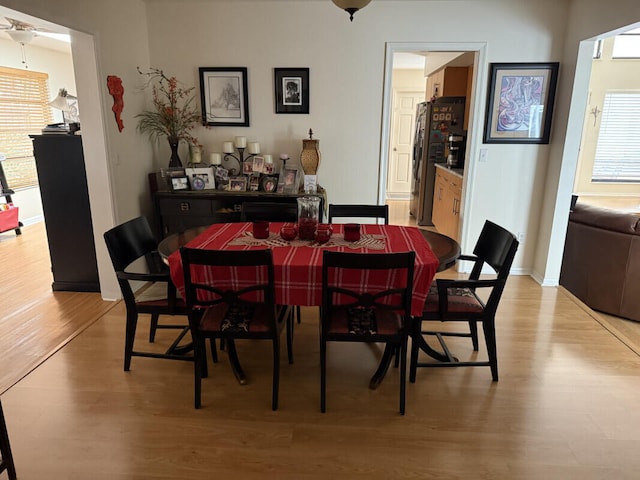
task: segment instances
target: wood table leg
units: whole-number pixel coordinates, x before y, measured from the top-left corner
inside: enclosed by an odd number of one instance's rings
[[[247,382],[246,376],[240,364],[235,345],[235,340],[229,337],[226,341],[227,352],[231,368],[236,378],[241,385],[245,385]]]

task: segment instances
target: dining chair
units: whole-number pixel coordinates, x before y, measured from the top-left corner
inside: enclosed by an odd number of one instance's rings
[[[384,224],[389,224],[389,210],[388,205],[372,205],[356,204],[352,205],[346,204],[330,204],[329,207],[328,222],[332,223],[334,218],[366,218],[380,220],[380,219],[384,220]]]
[[[0,403],[0,473],[7,471],[9,480],[16,480],[17,478],[15,466],[11,449],[6,425],[1,402]]]
[[[286,313],[287,308],[275,305],[275,288],[272,250],[222,251],[182,247],[180,251],[184,273],[185,293],[190,329],[194,346],[194,402],[196,410],[201,407],[201,380],[208,375],[206,364],[206,339],[213,343],[216,338],[224,339],[230,360],[237,357],[235,340],[244,339],[267,340],[272,341],[273,359],[272,390],[272,410],[277,410],[278,404],[280,361],[280,334],[291,316]],[[292,362],[291,343],[287,342],[289,357]]]
[[[484,225],[473,251],[473,255],[461,255],[458,259],[474,262],[468,278],[463,280],[447,279],[436,279],[431,286],[422,316],[414,318],[412,340],[410,370],[410,382],[415,382],[417,367],[445,367],[490,366],[493,381],[498,381],[498,371],[495,324],[495,316],[519,243],[514,234],[487,219]],[[477,322],[482,323],[487,351],[488,360],[460,361],[452,354],[443,337],[471,337],[474,353],[479,350]],[[423,328],[423,322],[468,322],[470,332],[444,331],[436,331]],[[444,352],[439,352],[431,348],[425,339],[434,335]],[[439,361],[420,362],[418,357],[420,348]],[[495,272],[488,277],[480,276],[486,264]]]
[[[298,210],[297,203],[260,202],[243,202],[241,209],[241,221],[251,221],[264,220],[274,222],[284,222],[293,223],[297,222]],[[301,323],[301,311],[300,306],[296,306],[295,310],[297,323]]]
[[[126,307],[125,351],[124,370],[129,372],[132,356],[186,360],[194,360],[188,352],[188,347],[180,346],[181,339],[189,332],[186,323],[182,324],[159,324],[160,315],[187,315],[185,302],[177,296],[176,289],[171,280],[169,269],[157,252],[157,243],[146,217],[140,216],[117,226],[104,233],[104,237]],[[157,329],[176,329],[180,332],[177,337],[164,353],[138,350],[134,347],[138,318],[142,313],[151,315],[149,342],[154,343]],[[142,286],[135,289],[141,282]]]
[[[296,222],[298,213],[297,208],[297,203],[260,202],[243,202],[241,208],[241,221],[247,222],[261,220],[276,222]]]
[[[391,253],[357,253],[328,251],[323,252],[322,281],[322,297],[320,337],[321,389],[321,411],[326,413],[327,342],[350,342],[383,343],[400,350],[400,414],[405,415],[405,401],[407,354],[407,341],[410,329],[415,252]],[[383,278],[388,287],[375,288],[373,280]],[[367,278],[369,282],[362,282],[361,278]]]

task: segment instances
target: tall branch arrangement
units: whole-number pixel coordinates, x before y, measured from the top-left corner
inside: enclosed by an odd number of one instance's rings
[[[167,77],[161,69],[152,68],[147,72],[142,72],[138,66],[138,72],[149,77],[147,85],[152,85],[152,93],[154,110],[145,111],[135,117],[140,119],[137,126],[139,132],[148,134],[150,138],[157,138],[161,136],[166,136],[170,142],[183,140],[192,145],[199,145],[198,140],[191,134],[191,130],[202,122],[202,115],[193,104],[196,97],[192,94],[196,87],[182,88],[175,77]]]

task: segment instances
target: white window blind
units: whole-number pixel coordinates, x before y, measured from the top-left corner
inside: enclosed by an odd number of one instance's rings
[[[640,92],[634,92],[620,93],[606,93],[604,102],[592,176],[592,182],[640,182]]]
[[[53,116],[49,104],[48,74],[4,67],[0,67],[0,152],[6,156],[3,166],[9,188],[14,189],[37,185],[38,181],[33,154],[33,147],[29,134],[40,134],[43,127],[53,122]]]

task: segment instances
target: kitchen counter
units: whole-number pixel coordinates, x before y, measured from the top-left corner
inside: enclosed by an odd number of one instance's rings
[[[437,163],[435,164],[436,168],[440,168],[453,174],[461,178],[463,178],[464,170],[463,168],[452,168],[444,164]]]

